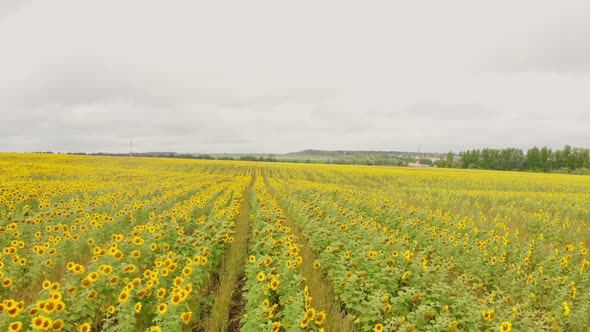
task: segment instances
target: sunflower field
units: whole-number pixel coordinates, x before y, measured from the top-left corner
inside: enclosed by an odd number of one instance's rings
[[[251,162],[1,153],[0,164],[0,331],[433,331],[590,331],[590,177],[565,175],[465,170],[353,166],[286,164]]]

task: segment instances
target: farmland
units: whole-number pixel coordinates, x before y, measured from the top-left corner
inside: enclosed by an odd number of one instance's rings
[[[389,331],[585,331],[590,329],[590,177],[564,175],[445,169],[420,169],[354,166],[279,164],[250,162],[14,154],[0,154],[0,325],[2,330],[97,331]]]

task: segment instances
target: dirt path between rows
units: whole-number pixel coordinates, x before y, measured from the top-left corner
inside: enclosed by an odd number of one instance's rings
[[[225,253],[224,260],[218,271],[219,280],[215,288],[212,293],[214,297],[214,301],[210,309],[209,314],[203,321],[203,329],[208,332],[227,331],[239,331],[241,325],[240,322],[242,315],[244,305],[242,297],[244,278],[243,272],[248,253],[248,244],[251,230],[250,219],[251,208],[250,204],[253,186],[256,176],[255,172],[253,169],[251,182],[244,192],[240,215],[235,220],[235,226],[234,240],[229,246]]]

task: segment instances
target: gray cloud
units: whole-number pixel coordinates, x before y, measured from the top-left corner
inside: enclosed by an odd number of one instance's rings
[[[477,4],[459,0],[430,4],[428,11],[418,4],[382,2],[361,5],[348,1],[308,2],[286,5],[263,0],[236,5],[230,12],[221,4],[181,1],[166,2],[108,0],[82,3],[74,0],[2,2],[0,6],[0,38],[3,42],[0,66],[0,151],[97,151],[126,152],[132,135],[137,151],[220,152],[288,152],[307,148],[328,149],[415,150],[419,144],[423,150],[443,151],[490,146],[590,146],[590,99],[585,88],[590,85],[587,69],[589,26],[582,18],[588,6],[581,2],[541,3],[532,0],[516,3]]]
[[[565,1],[562,6],[553,6],[552,11],[538,17],[534,24],[529,24],[519,29],[515,29],[503,37],[499,44],[499,52],[494,52],[488,60],[495,70],[510,72],[544,72],[565,73],[573,75],[587,75],[590,71],[590,22],[588,18],[590,14],[590,4],[586,1]]]
[[[478,104],[460,104],[462,103],[452,104],[443,103],[432,101],[422,101],[410,106],[407,110],[409,116],[414,116],[422,118],[433,118],[439,120],[446,120],[450,121],[459,120],[468,120],[479,121],[489,119],[490,117],[497,116],[498,111]]]

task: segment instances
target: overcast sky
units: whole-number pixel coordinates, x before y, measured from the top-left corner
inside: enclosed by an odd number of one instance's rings
[[[126,152],[132,135],[135,151],[220,152],[256,152],[281,153],[307,149],[386,150],[443,152],[486,147],[578,146],[590,148],[590,1],[335,1],[235,1],[19,0],[0,0],[0,151],[51,151]]]

